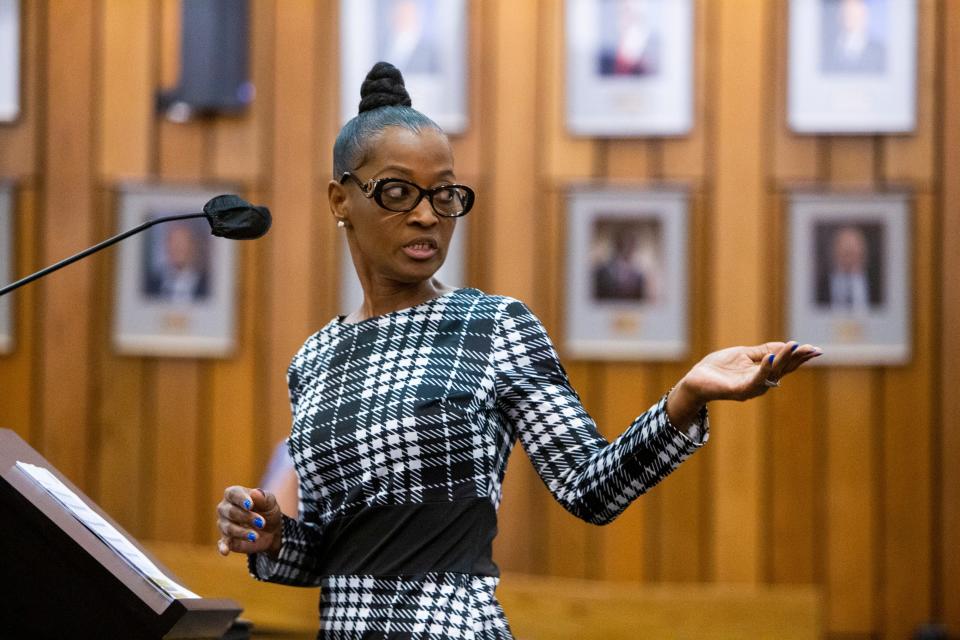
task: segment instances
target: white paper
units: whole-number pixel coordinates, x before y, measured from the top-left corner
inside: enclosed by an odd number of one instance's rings
[[[167,576],[120,532],[96,512],[46,468],[19,461],[15,465],[29,476],[62,504],[75,517],[123,558],[136,570],[171,598],[181,599],[202,597],[175,582]]]

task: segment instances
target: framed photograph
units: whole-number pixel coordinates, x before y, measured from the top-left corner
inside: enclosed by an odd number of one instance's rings
[[[691,0],[566,0],[565,24],[567,57],[566,96],[568,129],[575,135],[624,137],[631,136],[665,136],[686,134],[691,128],[693,115],[693,9]]]
[[[916,115],[917,0],[790,0],[788,69],[789,76],[788,117],[790,128],[799,133],[900,133],[914,131]]]
[[[340,0],[341,68],[341,101],[342,123],[357,115],[362,81],[372,66],[380,60],[394,64],[402,73],[414,107],[432,119],[449,134],[463,133],[467,127],[467,29],[466,0]]]
[[[231,354],[235,340],[235,282],[236,242],[212,236],[208,222],[202,218],[161,223],[123,242],[118,246],[115,279],[114,343],[118,351],[124,354],[185,357],[221,357]],[[203,205],[217,195],[235,191],[228,186],[185,186],[140,184],[122,186],[118,195],[119,231],[129,229],[155,218],[202,211]]]
[[[18,118],[20,111],[20,0],[0,0],[0,122],[13,122]]]
[[[682,359],[688,351],[687,301],[688,297],[687,250],[688,193],[683,189],[609,188],[574,188],[568,195],[565,327],[565,352],[574,358],[622,360],[639,358],[669,360]]]
[[[909,196],[904,193],[832,194],[796,192],[790,195],[789,320],[789,338],[820,345],[826,352],[817,364],[901,364],[909,361],[911,352],[910,289],[910,254]]]
[[[445,285],[458,288],[468,285],[468,243],[469,225],[466,217],[457,220],[453,238],[443,265],[434,276]],[[344,231],[341,228],[339,245],[340,259],[339,306],[341,315],[347,315],[359,308],[363,301],[363,291],[354,266]]]
[[[13,238],[13,209],[14,203],[12,183],[8,181],[0,180],[0,282],[4,285],[11,283],[14,279]],[[0,298],[0,354],[10,352],[13,348],[13,322],[11,304],[12,293]]]

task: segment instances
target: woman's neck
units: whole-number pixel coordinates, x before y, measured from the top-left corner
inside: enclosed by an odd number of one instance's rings
[[[348,323],[354,323],[418,305],[455,290],[432,278],[418,283],[378,282],[374,280],[363,285],[364,297],[361,307],[348,315],[344,321]]]

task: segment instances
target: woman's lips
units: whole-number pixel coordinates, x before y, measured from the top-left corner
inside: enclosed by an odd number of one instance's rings
[[[426,240],[415,241],[402,247],[402,249],[407,256],[415,260],[428,260],[434,257],[438,251],[438,247],[434,242]]]

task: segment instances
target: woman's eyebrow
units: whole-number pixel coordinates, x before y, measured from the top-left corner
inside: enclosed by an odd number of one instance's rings
[[[398,172],[404,174],[405,177],[412,179],[413,177],[413,172],[407,167],[400,165],[387,165],[379,170],[375,175],[375,176],[379,177],[388,172]],[[436,174],[436,179],[455,179],[455,173],[452,168],[448,169],[444,169]]]

